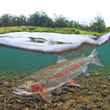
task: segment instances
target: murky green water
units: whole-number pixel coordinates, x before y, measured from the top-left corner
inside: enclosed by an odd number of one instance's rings
[[[97,53],[98,51],[98,56],[101,61],[101,63],[105,66],[103,67],[99,67],[93,64],[91,64],[89,65],[89,69],[92,73],[92,70],[94,73],[94,71],[106,74],[110,74],[110,43],[106,43],[106,44],[99,46],[96,47]],[[70,51],[70,55],[67,54],[69,53],[65,54],[68,56],[66,57],[70,56],[73,57],[73,55],[75,59],[77,56],[77,58],[82,56],[86,56],[90,55],[91,51],[95,48],[90,47],[92,48],[88,48],[80,52],[81,51],[77,52],[71,52]],[[71,54],[72,53],[72,56]]]
[[[30,52],[17,49],[8,48],[4,47],[0,47],[0,72],[8,72],[25,73],[29,73],[39,70],[39,69],[47,66],[52,64],[56,62],[57,58],[57,56],[52,54],[40,53],[34,52]],[[104,68],[100,68],[93,65],[89,68],[91,68],[91,70],[96,70],[96,69],[100,71],[103,71],[107,73],[110,72],[110,43],[106,43],[108,44],[105,44],[101,46],[97,47],[97,50],[101,59],[102,63],[104,64]],[[71,54],[75,57],[84,55],[85,56],[90,54],[90,52],[94,49],[92,48],[88,49],[85,49],[83,53],[79,52],[78,53],[74,52]]]
[[[56,60],[57,57],[54,55],[39,53],[24,51],[22,50],[9,48],[1,47],[0,50],[0,72],[11,72],[22,73],[33,72],[48,65],[53,64]]]
[[[110,43],[106,43],[108,44],[105,44],[99,47],[97,47],[97,50],[99,54],[101,61],[104,66],[101,70],[100,68],[101,72],[103,72],[109,74],[110,74]],[[96,68],[97,71],[99,68]]]

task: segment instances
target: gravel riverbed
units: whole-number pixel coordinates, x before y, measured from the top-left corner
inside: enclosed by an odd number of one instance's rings
[[[5,79],[0,77],[0,110],[110,110],[110,75],[105,75],[107,76],[101,75],[91,75],[93,76],[86,77],[82,77],[82,76],[78,79],[79,83],[82,86],[79,88],[76,87],[72,88],[68,88],[68,90],[63,90],[61,94],[54,94],[51,98],[51,103],[45,103],[41,101],[35,96],[33,96],[29,98],[23,97],[19,97],[13,94],[12,91],[13,87],[14,87],[20,82],[20,78]]]

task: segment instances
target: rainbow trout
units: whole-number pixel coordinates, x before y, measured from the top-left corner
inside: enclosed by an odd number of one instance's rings
[[[54,90],[59,88],[68,83],[68,84],[77,85],[77,84],[73,79],[77,78],[78,76],[82,74],[87,75],[88,73],[88,64],[95,64],[99,66],[103,66],[100,62],[99,58],[98,58],[96,50],[93,50],[91,54],[89,56],[80,58],[75,60],[65,60],[59,61],[54,65],[53,65],[41,70],[38,72],[30,76],[30,78],[25,81],[24,82],[24,83],[19,86],[18,87],[14,89],[13,93],[17,95],[23,95],[28,96],[34,94],[39,94],[44,98],[46,95],[47,94]]]

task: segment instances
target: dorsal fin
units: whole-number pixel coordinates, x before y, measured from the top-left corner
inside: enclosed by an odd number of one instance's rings
[[[61,55],[57,57],[57,63],[60,63],[66,61],[66,59],[62,56]]]

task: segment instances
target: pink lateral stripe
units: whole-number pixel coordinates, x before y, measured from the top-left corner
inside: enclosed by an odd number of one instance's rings
[[[56,79],[64,76],[70,73],[70,71],[78,69],[82,64],[87,63],[83,60],[80,61],[80,62],[76,64],[72,64],[71,66],[66,68],[66,69],[61,72],[59,72],[55,75],[53,77],[49,77],[48,80],[56,80]]]

